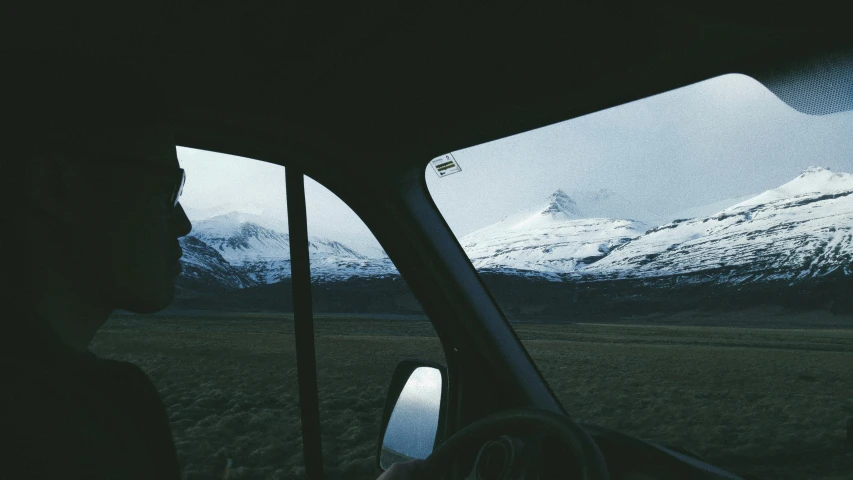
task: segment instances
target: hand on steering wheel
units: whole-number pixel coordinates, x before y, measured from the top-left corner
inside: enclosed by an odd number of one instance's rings
[[[425,467],[425,461],[416,459],[405,462],[399,462],[392,465],[376,479],[378,480],[413,480],[421,478],[422,473]]]
[[[533,434],[537,433],[550,434],[571,450],[580,469],[582,480],[609,480],[608,469],[601,451],[588,433],[580,426],[565,416],[544,410],[531,408],[523,408],[500,412],[470,424],[446,440],[421,464],[413,464],[415,478],[422,479],[448,478],[452,473],[450,469],[457,454],[473,446],[481,445],[503,434]]]

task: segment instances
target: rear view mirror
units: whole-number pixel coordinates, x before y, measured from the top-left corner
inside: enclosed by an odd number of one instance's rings
[[[385,470],[395,463],[416,459],[426,459],[444,436],[444,418],[446,414],[447,381],[446,368],[442,365],[416,360],[403,360],[398,364],[393,376],[386,401],[380,432],[379,452],[377,456],[380,469]]]

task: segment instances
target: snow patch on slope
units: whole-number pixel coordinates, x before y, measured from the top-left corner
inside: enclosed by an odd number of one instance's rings
[[[757,193],[740,195],[704,205],[688,208],[671,215],[671,219],[686,220],[701,217],[707,217],[757,196]],[[662,222],[666,224],[671,222]]]
[[[521,214],[508,217],[500,222],[483,228],[463,237],[460,243],[477,269],[510,270],[529,275],[572,273],[605,256],[614,248],[643,233],[647,227],[644,223],[631,220],[616,220],[604,218],[585,218],[575,202],[561,189],[550,196],[546,205]]]
[[[211,248],[232,266],[256,284],[272,283],[290,277],[290,237],[286,232],[288,227],[275,220],[252,214],[240,212],[229,213],[197,222],[190,235]],[[369,276],[380,277],[398,274],[389,258],[370,258],[374,255],[365,255],[337,241],[317,236],[308,236],[312,278],[323,280],[345,279],[357,276]]]
[[[659,227],[613,251],[610,255],[585,269],[584,273],[601,278],[635,278],[704,273],[716,276],[718,281],[738,282],[782,279],[791,280],[823,276],[840,268],[847,273],[853,260],[853,174],[834,173],[824,168],[809,168],[792,181],[707,217],[673,222]]]
[[[775,189],[772,189],[736,205],[730,208],[740,208],[764,204],[776,201],[794,198],[799,196],[822,193],[826,194],[834,192],[853,190],[853,174],[841,172],[833,172],[827,168],[813,166],[804,170],[801,174],[791,181]]]

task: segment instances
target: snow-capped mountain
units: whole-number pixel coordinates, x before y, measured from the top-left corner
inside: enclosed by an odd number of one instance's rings
[[[573,199],[561,190],[557,190],[544,205],[529,211],[507,217],[500,222],[480,229],[459,240],[477,270],[508,271],[523,274],[562,274],[575,272],[604,257],[614,248],[642,234],[648,227],[640,221],[602,218],[586,218]]]
[[[825,168],[811,167],[793,180],[775,189],[770,190],[707,217],[678,221],[661,226],[615,249],[607,256],[584,270],[584,274],[601,278],[642,278],[689,274],[696,281],[724,281],[730,283],[771,280],[797,280],[824,276],[839,270],[851,275],[853,266],[853,174],[835,173]]]
[[[739,285],[781,280],[790,283],[836,275],[853,276],[853,175],[812,167],[787,184],[748,198],[726,199],[719,204],[732,205],[709,215],[672,221],[653,228],[636,219],[609,218],[589,214],[581,205],[603,205],[624,201],[605,190],[585,197],[580,203],[560,189],[539,206],[516,213],[459,239],[477,270],[509,277],[541,277],[557,281],[589,282],[630,280],[651,286],[663,278],[667,283]],[[272,283],[290,276],[289,237],[286,226],[259,215],[232,212],[196,222],[192,233],[181,240],[184,251],[182,280],[193,286],[213,285],[231,290]],[[397,270],[388,258],[365,254],[333,239],[311,236],[309,242],[312,276],[316,281],[332,282],[356,278],[369,279],[398,276]]]
[[[657,226],[676,220],[682,220],[691,219],[699,217],[707,217],[754,197],[759,193],[751,193],[728,198],[723,200],[715,201],[709,204],[690,207],[672,214],[666,221],[661,222],[656,225]]]
[[[223,215],[239,212],[242,214],[249,214],[254,215],[256,219],[261,219],[264,221],[272,221],[268,216],[263,216],[267,208],[256,203],[238,202],[225,202],[212,205],[200,206],[189,203],[183,207],[188,217],[194,221],[200,221],[205,220]],[[286,222],[286,218],[282,221]]]
[[[720,204],[733,205],[711,215],[673,221],[648,230],[646,224],[635,220],[604,218],[588,218],[575,201],[561,190],[554,193],[544,207],[506,217],[501,221],[463,237],[460,242],[478,270],[564,279],[605,280],[692,275],[692,281],[737,282],[784,279],[789,280],[819,277],[838,270],[849,275],[853,266],[853,175],[812,166],[789,183],[747,199],[740,198],[724,200]],[[612,197],[611,192],[602,191],[593,196],[605,200]]]
[[[197,222],[193,226],[191,234],[203,241],[221,253],[226,260],[233,264],[241,264],[261,260],[289,260],[289,236],[286,232],[287,225],[276,225],[268,220],[256,215],[239,212],[230,213]]]
[[[277,221],[256,215],[238,212],[230,213],[195,222],[191,234],[181,240],[185,252],[194,250],[199,252],[191,259],[185,254],[185,266],[189,261],[194,265],[209,265],[211,269],[223,261],[231,268],[247,279],[251,286],[271,283],[290,277],[290,238],[286,231],[287,225],[280,225]],[[334,240],[313,236],[308,238],[312,277],[321,280],[347,279],[352,277],[367,276],[379,277],[396,274],[396,269],[388,258],[372,259]],[[205,255],[214,252],[217,256]]]
[[[253,284],[262,284],[271,283],[290,276],[290,264],[289,235],[273,228],[274,226],[260,216],[244,213],[232,212],[227,214],[200,221],[195,224],[190,236],[200,240],[220,254],[231,266],[238,269],[252,280]],[[286,231],[286,224],[282,230]]]
[[[183,270],[181,275],[187,287],[198,290],[220,287],[231,289],[239,289],[253,286],[257,283],[233,266],[219,254],[216,250],[197,238],[190,236],[181,238],[180,242],[184,253],[181,259]]]

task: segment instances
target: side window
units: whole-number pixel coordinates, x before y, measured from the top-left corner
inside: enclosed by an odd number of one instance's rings
[[[170,308],[149,316],[117,311],[97,334],[90,349],[99,357],[129,361],[141,367],[155,383],[168,414],[184,479],[261,478],[291,478],[298,476],[303,464],[294,344],[284,167],[260,161],[187,148],[178,148],[178,157],[188,176],[181,203],[193,224],[193,232],[181,239],[183,271],[176,282],[176,296]]]
[[[353,211],[325,187],[306,177],[305,183],[311,270],[324,472],[327,478],[376,479],[376,451],[385,399],[392,375],[399,360],[409,358],[445,363],[442,347],[432,325],[403,279],[374,237]]]

